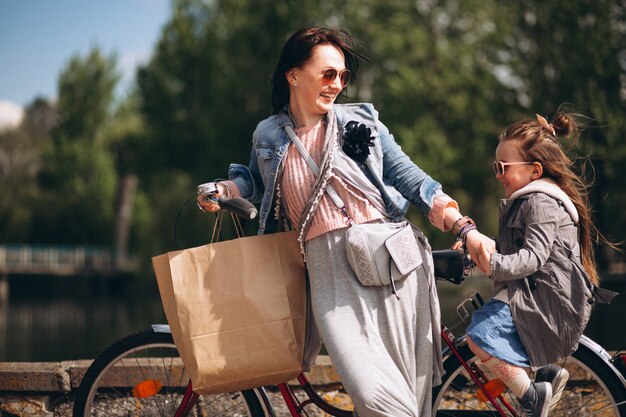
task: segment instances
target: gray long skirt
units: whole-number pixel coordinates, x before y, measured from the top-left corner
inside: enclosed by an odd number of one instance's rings
[[[396,283],[399,301],[388,287],[364,287],[357,279],[347,261],[344,243],[345,229],[326,233],[307,242],[308,267],[314,316],[325,346],[347,392],[354,404],[356,413],[362,417],[379,416],[394,417],[431,415],[431,394],[433,374],[433,346],[427,277],[422,266],[406,278]]]

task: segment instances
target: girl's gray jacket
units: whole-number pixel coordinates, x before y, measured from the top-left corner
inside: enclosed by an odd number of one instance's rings
[[[507,288],[508,299],[514,323],[533,367],[543,366],[566,357],[576,350],[582,333],[588,322],[594,301],[594,288],[581,264],[577,224],[578,216],[569,198],[561,191],[561,196],[556,196],[539,191],[521,195],[501,202],[499,214],[499,253],[494,253],[491,259],[491,277],[494,281],[494,294],[498,294],[501,289]]]

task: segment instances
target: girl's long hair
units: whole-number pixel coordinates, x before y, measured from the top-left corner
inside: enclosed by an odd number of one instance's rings
[[[538,119],[528,119],[517,122],[506,128],[500,135],[499,141],[513,141],[524,161],[539,162],[543,168],[543,177],[552,179],[569,197],[575,206],[579,216],[578,230],[582,264],[594,284],[598,285],[600,281],[596,266],[594,246],[600,242],[608,243],[612,247],[616,247],[604,237],[594,224],[591,217],[591,210],[587,191],[588,187],[583,178],[573,171],[573,162],[562,149],[559,140],[570,140],[574,145],[577,141],[579,136],[579,130],[573,115],[558,112],[550,124],[540,123]]]

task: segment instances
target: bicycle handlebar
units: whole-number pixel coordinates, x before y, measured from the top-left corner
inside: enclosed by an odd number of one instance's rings
[[[218,203],[221,209],[231,212],[245,219],[250,220],[254,219],[257,216],[258,212],[255,206],[247,200],[243,198],[238,197],[230,199],[220,198],[218,199]]]
[[[457,284],[461,284],[470,269],[472,268],[473,264],[470,258],[465,252],[451,249],[445,250],[436,250],[432,252],[434,264],[435,276],[437,279],[444,280]],[[252,220],[257,216],[258,212],[255,206],[247,200],[241,197],[231,198],[232,199],[219,198],[217,202],[222,210],[229,211],[245,219]]]
[[[464,251],[449,249],[446,250],[436,250],[432,251],[435,274],[436,279],[445,280],[458,285],[461,284],[465,277],[473,266],[471,259],[468,254]]]

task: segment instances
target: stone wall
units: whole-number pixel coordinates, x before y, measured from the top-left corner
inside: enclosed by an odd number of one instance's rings
[[[16,362],[10,362],[0,363],[0,411],[3,417],[8,416],[34,416],[71,415],[72,391],[77,388],[91,361],[66,361],[64,362],[24,363]],[[65,412],[58,412],[54,413],[59,405],[59,411],[65,408]]]
[[[28,363],[0,362],[0,417],[50,417],[54,416],[67,417],[72,416],[73,393],[78,387],[91,361],[75,361]],[[326,399],[338,406],[346,408],[350,407],[349,399],[341,392],[341,385],[334,369],[327,356],[318,356],[315,365],[307,375],[308,380],[320,390]],[[269,391],[278,416],[287,415],[282,411],[280,406],[282,402],[277,392]],[[297,385],[297,381],[292,381],[292,385]]]

